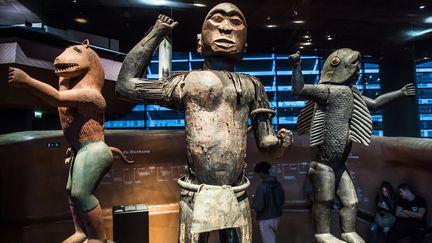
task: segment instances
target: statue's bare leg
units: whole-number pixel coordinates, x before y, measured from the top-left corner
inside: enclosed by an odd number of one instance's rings
[[[75,231],[76,232],[62,242],[63,243],[80,243],[84,242],[87,238],[87,237],[84,231],[84,227],[83,223],[79,217],[77,210],[74,205],[70,205],[70,210],[72,215]]]
[[[63,243],[80,243],[84,242],[87,238],[84,225],[78,214],[78,210],[77,209],[74,205],[71,198],[70,199],[72,185],[72,181],[71,176],[73,168],[74,162],[73,158],[70,162],[70,166],[67,184],[66,188],[67,194],[69,198],[70,209],[74,225],[75,232],[69,237],[62,242]]]
[[[335,194],[335,176],[334,172],[332,168],[324,164],[312,161],[310,164],[309,175],[311,179],[313,185],[314,191],[314,197],[313,212],[315,228],[315,233],[314,238],[317,243],[338,243],[345,242],[340,240],[334,236],[330,233],[331,217],[331,208]]]
[[[84,231],[88,237],[87,242],[92,242],[97,243],[102,242],[106,242],[106,237],[103,225],[103,219],[102,210],[98,200],[93,193],[100,180],[111,166],[112,156],[110,148],[102,141],[90,142],[79,150],[74,161],[73,162],[71,170],[70,182],[68,182],[68,193],[70,193],[70,199],[76,208],[78,217],[84,225]]]
[[[355,188],[349,175],[346,170],[342,175],[338,188],[337,192],[336,192],[343,206],[343,207],[340,211],[340,220],[342,232],[341,238],[347,242],[352,243],[362,243],[366,242],[356,233],[356,217],[357,213],[358,201],[356,193]]]

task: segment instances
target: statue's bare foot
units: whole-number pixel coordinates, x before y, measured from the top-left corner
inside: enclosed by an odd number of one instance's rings
[[[350,243],[365,243],[365,241],[355,232],[351,232],[347,233],[342,233],[341,238],[347,242]]]
[[[314,235],[316,243],[346,243],[346,242],[341,240],[329,233],[325,233],[321,234],[316,234]]]
[[[63,241],[62,243],[83,243],[87,238],[87,236],[82,232],[75,232],[75,233]]]

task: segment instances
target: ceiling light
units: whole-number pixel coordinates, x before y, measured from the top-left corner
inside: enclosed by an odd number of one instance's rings
[[[198,2],[194,2],[193,5],[193,6],[198,7],[207,7],[207,5],[203,3]]]
[[[169,4],[170,2],[171,1],[163,0],[140,0],[141,3],[149,5],[158,6],[164,6]]]
[[[301,43],[301,45],[306,46],[312,45],[312,42],[303,42],[305,43]]]
[[[328,35],[327,40],[333,40],[333,39],[330,35],[329,37]]]
[[[73,3],[77,3],[77,0],[73,0]]]
[[[423,4],[419,6],[419,9],[423,9],[427,6]]]
[[[294,20],[293,23],[296,24],[303,24],[306,22],[303,20]]]
[[[84,18],[78,17],[79,18],[75,18],[75,20],[77,23],[84,24],[88,23],[88,20]]]
[[[304,46],[299,46],[300,49],[304,49]]]
[[[303,38],[308,39],[312,37],[308,35],[304,35]]]
[[[203,3],[199,2],[192,3],[188,3],[179,1],[163,0],[138,0],[141,4],[151,6],[164,7],[183,8],[202,7],[207,7],[207,5]]]
[[[264,26],[267,28],[277,28],[278,26],[279,25],[272,24],[268,24]]]
[[[428,28],[428,29],[414,31],[414,30],[409,31],[405,34],[409,37],[416,37],[432,32],[432,28]]]
[[[432,24],[432,16],[425,18],[424,23]]]

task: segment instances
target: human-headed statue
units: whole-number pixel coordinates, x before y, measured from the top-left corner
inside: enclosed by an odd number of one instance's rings
[[[299,114],[297,128],[299,134],[310,133],[310,144],[312,161],[310,163],[309,176],[313,184],[314,192],[313,212],[315,223],[315,240],[320,243],[336,242],[363,243],[364,241],[355,231],[356,216],[358,203],[356,191],[345,164],[351,149],[352,141],[368,146],[370,142],[372,130],[372,122],[369,109],[374,110],[378,109],[386,103],[399,97],[415,95],[415,88],[413,84],[408,84],[400,90],[381,95],[374,100],[361,95],[359,91],[354,85],[359,75],[361,53],[347,48],[337,50],[330,55],[325,62],[318,85],[311,85],[305,84],[301,73],[299,53],[290,56],[293,68],[292,85],[292,95],[309,100],[305,107]],[[330,233],[330,221],[332,204],[336,194],[342,205],[340,212],[340,222],[342,233],[341,237],[344,241],[338,239]]]
[[[118,154],[125,162],[130,163],[119,149],[107,146],[104,142],[104,113],[106,105],[105,100],[101,93],[104,83],[104,71],[100,58],[89,46],[89,40],[84,40],[82,44],[69,47],[54,60],[55,73],[59,76],[59,91],[43,82],[32,78],[23,71],[17,68],[9,67],[9,83],[14,86],[26,88],[52,106],[58,107],[61,126],[65,137],[71,148],[67,150],[68,157],[66,161],[70,166],[68,180],[66,188],[75,229],[75,233],[63,242],[65,243],[88,242],[107,242],[103,223],[102,210],[98,200],[93,193],[104,174],[110,169],[113,158],[112,152]]]
[[[201,46],[201,50],[198,50],[205,59],[217,57],[221,57],[225,59],[231,60],[237,64],[242,58],[247,37],[247,24],[243,14],[236,6],[230,3],[221,3],[210,10],[203,23],[201,33],[201,41],[198,46]]]
[[[233,72],[235,65],[240,61],[246,41],[247,27],[244,16],[236,6],[230,3],[222,3],[211,9],[204,21],[198,48],[205,60],[203,70],[178,73],[160,80],[147,80],[143,73],[160,41],[178,24],[167,16],[160,16],[151,30],[128,54],[123,63],[116,86],[116,93],[124,99],[162,105],[180,110],[185,112],[185,127],[187,160],[186,176],[178,180],[181,189],[179,242],[207,242],[210,231],[218,230],[222,242],[251,242],[251,221],[249,204],[245,191],[249,184],[245,171],[246,144],[249,117],[252,121],[252,127],[259,150],[281,154],[292,145],[292,133],[284,128],[275,134],[270,120],[274,112],[270,107],[264,88],[258,79],[252,76]]]

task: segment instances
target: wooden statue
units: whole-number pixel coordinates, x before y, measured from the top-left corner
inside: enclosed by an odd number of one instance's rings
[[[70,156],[65,161],[70,164],[69,176],[66,189],[69,197],[70,207],[76,232],[63,242],[67,243],[84,242],[106,242],[106,237],[104,229],[101,206],[93,193],[103,175],[110,169],[113,159],[112,152],[118,154],[125,162],[130,163],[119,149],[107,146],[104,142],[104,120],[105,100],[101,93],[104,83],[104,72],[100,58],[89,46],[89,40],[84,40],[81,45],[76,45],[69,47],[54,60],[55,72],[59,77],[59,91],[45,83],[32,78],[23,71],[17,68],[9,67],[9,83],[14,86],[26,88],[49,104],[58,108],[61,126],[65,137],[71,147],[68,151]]]

